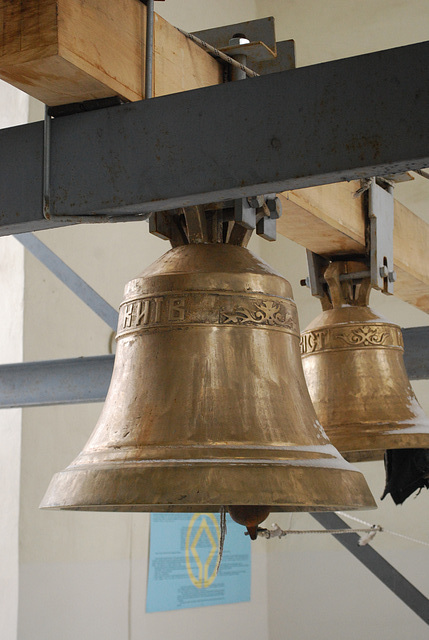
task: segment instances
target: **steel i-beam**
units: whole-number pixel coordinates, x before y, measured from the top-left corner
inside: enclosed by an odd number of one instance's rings
[[[429,83],[427,77],[429,46],[426,42],[250,79],[79,114],[54,118],[51,124],[49,186],[49,220],[44,220],[42,212],[43,172],[43,122],[0,131],[0,233],[4,235],[90,220],[90,215],[124,216],[222,200],[405,171],[429,166]]]

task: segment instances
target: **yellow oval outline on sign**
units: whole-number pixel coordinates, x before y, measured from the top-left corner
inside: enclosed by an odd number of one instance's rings
[[[216,551],[219,554],[220,529],[216,517],[210,513],[195,513],[191,519],[187,531],[185,553],[187,570],[190,579],[196,588],[206,588],[210,586],[216,577],[216,567],[217,563],[215,563],[212,573],[208,575],[209,566]],[[203,567],[196,546],[204,530],[212,545],[211,550]],[[217,537],[217,543],[214,538],[207,522],[206,517],[210,518],[215,526]],[[190,557],[191,552],[197,565],[199,574],[196,578],[192,569]],[[190,545],[192,531],[197,520],[200,516],[203,518],[193,539]]]

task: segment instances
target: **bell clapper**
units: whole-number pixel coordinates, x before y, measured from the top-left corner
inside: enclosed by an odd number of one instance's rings
[[[258,533],[258,525],[268,517],[270,513],[270,509],[268,506],[260,505],[235,505],[228,507],[228,511],[232,519],[236,522],[246,527],[249,535],[252,540],[256,540]]]

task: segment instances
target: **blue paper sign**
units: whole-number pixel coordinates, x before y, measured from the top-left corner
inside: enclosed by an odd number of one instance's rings
[[[227,515],[227,530],[221,564],[217,576],[216,569],[218,560],[220,532],[219,514],[206,513],[184,514],[151,514],[149,565],[146,611],[153,612],[250,601],[251,558],[249,537],[244,535],[245,528],[237,524]]]

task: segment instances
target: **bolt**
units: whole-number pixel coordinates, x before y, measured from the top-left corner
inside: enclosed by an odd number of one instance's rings
[[[379,273],[381,278],[385,278],[388,277],[389,273],[387,266],[383,265],[383,266],[379,268]]]
[[[392,271],[388,273],[388,281],[392,283],[395,282],[396,282],[397,276],[396,272],[394,271]]]
[[[241,36],[237,36],[239,37],[234,37],[229,40],[229,46],[235,46],[239,45],[248,44],[250,43],[250,40],[245,37]]]
[[[300,280],[300,285],[303,286],[310,287],[309,277]]]
[[[265,199],[263,195],[259,195],[255,196],[251,196],[246,199],[251,207],[256,209],[260,208],[264,205],[265,201]]]
[[[280,201],[278,197],[274,197],[276,198],[267,198],[267,199],[266,203],[270,212],[270,218],[273,219],[277,219],[281,216],[282,212],[282,206]]]

